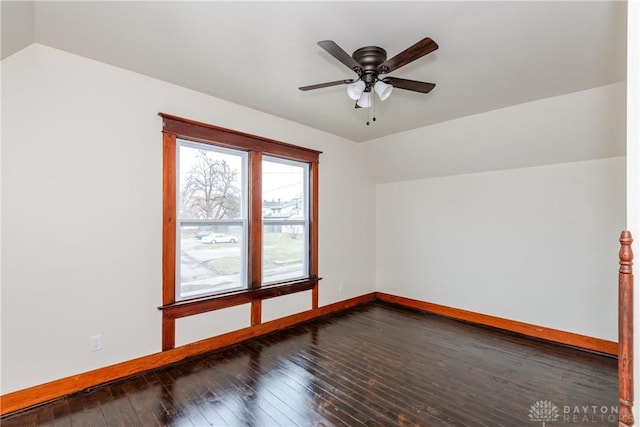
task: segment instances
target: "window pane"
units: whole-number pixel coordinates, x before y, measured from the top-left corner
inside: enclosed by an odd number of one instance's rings
[[[177,300],[191,297],[247,288],[246,210],[247,190],[246,172],[247,156],[245,152],[183,140],[179,140],[178,161],[178,198],[177,202],[179,231],[178,242],[178,271]]]
[[[242,193],[243,185],[243,170],[246,156],[241,152],[236,152],[185,141],[181,141],[179,152],[179,179],[178,212],[179,218],[186,219],[238,219],[244,217],[244,206]]]
[[[264,156],[262,166],[262,192],[263,242],[262,269],[263,283],[269,283],[284,281],[308,276],[308,190],[308,163],[283,160]]]
[[[244,240],[242,224],[235,225],[225,224],[217,224],[213,225],[181,225],[180,230],[180,258],[179,271],[180,283],[178,291],[178,298],[182,299],[205,294],[217,293],[237,289],[246,288],[244,250]]]
[[[269,283],[283,281],[296,278],[308,277],[307,266],[307,249],[306,226],[297,224],[263,224],[263,257],[262,261],[263,273],[263,283]]]
[[[264,157],[262,165],[262,215],[264,219],[306,219],[308,214],[307,199],[308,165],[304,163],[280,160]]]

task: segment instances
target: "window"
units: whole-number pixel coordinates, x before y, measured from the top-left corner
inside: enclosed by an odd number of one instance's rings
[[[163,350],[173,348],[175,340],[175,319],[235,305],[251,303],[251,325],[261,324],[261,300],[311,289],[313,309],[318,305],[318,164],[320,152],[264,138],[160,113],[163,124],[163,304],[159,307],[163,315]]]

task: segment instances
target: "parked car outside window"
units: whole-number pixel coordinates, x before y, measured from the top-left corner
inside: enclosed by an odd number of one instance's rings
[[[199,231],[193,236],[197,239],[201,239],[204,237],[211,235],[214,232],[210,231]]]
[[[234,243],[237,241],[236,237],[227,235],[225,234],[216,233],[214,234],[210,234],[201,238],[202,243]]]

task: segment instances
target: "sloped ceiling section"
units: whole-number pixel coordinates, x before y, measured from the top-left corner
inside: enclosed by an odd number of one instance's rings
[[[499,109],[385,137],[362,144],[363,152],[368,159],[376,182],[390,182],[530,167],[559,163],[594,160],[625,155],[626,143],[626,84],[623,82]]]
[[[3,20],[3,56],[32,41],[150,76],[309,126],[358,142],[509,106],[597,87],[625,80],[626,36],[626,2],[620,1],[525,1],[323,2],[209,2],[45,1],[18,5],[3,1],[3,5],[13,16]],[[377,102],[374,110],[354,109],[354,102],[348,98],[343,85],[306,92],[298,91],[299,86],[350,78],[356,75],[315,44],[320,40],[333,39],[349,53],[365,45],[383,46],[391,57],[426,36],[436,39],[440,49],[393,72],[393,76],[437,83],[435,89],[428,95],[397,89],[386,102]],[[371,126],[365,126],[369,114],[378,118]],[[36,21],[25,19],[34,14]]]
[[[3,59],[15,53],[31,44],[35,42],[34,33],[35,3],[32,1],[0,1],[1,27],[1,58]]]

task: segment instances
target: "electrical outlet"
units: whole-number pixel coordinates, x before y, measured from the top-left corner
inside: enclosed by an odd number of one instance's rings
[[[90,336],[90,351],[98,351],[102,349],[102,336],[100,335],[93,335],[95,336]]]

